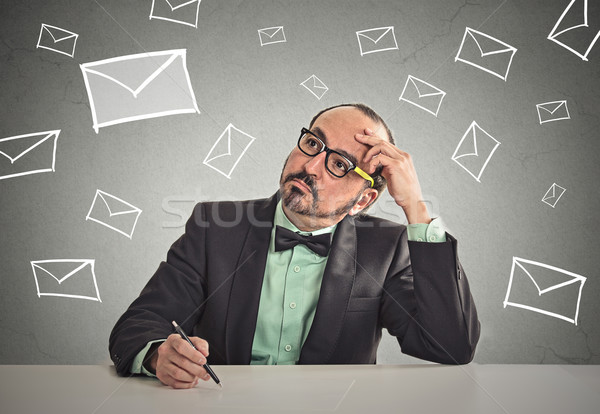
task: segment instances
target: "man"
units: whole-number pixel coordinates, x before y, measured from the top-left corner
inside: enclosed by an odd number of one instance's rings
[[[455,238],[445,233],[438,219],[432,220],[422,199],[422,193],[410,155],[394,146],[392,135],[382,118],[362,103],[327,108],[315,116],[286,161],[281,175],[279,192],[269,199],[238,202],[198,203],[186,225],[185,234],[171,246],[167,257],[138,297],[118,321],[111,334],[109,349],[119,375],[135,373],[155,374],[164,384],[177,388],[192,388],[200,379],[209,380],[202,364],[337,364],[374,363],[383,327],[396,337],[403,353],[440,363],[459,364],[471,362],[479,336],[479,322],[466,277],[457,257]],[[387,186],[391,196],[406,215],[409,227],[362,214]],[[197,351],[172,331],[171,320],[180,324],[190,335]]]

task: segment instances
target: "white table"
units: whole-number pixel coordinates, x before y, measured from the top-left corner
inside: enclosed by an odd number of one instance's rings
[[[600,366],[532,365],[483,365],[449,366],[429,364],[425,365],[325,366],[213,366],[225,386],[222,390],[211,381],[189,390],[175,390],[164,386],[156,379],[137,376],[128,378],[118,377],[113,366],[56,366],[10,365],[0,366],[0,413],[12,414],[57,413],[63,414],[80,413],[280,413],[334,412],[345,413],[427,413],[494,414],[498,413],[559,414],[600,413]]]

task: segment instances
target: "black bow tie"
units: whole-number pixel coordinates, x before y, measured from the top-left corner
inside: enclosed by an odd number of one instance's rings
[[[276,226],[275,245],[275,251],[279,251],[291,249],[298,244],[304,244],[315,253],[323,257],[327,256],[330,246],[330,241],[331,237],[330,233],[327,233],[314,236],[305,236],[279,226]]]

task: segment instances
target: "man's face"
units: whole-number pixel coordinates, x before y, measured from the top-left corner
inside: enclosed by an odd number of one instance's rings
[[[341,178],[336,177],[325,168],[325,151],[313,157],[306,155],[296,146],[290,154],[283,169],[280,181],[280,191],[285,212],[297,227],[301,228],[294,220],[298,221],[306,228],[318,228],[332,225],[340,221],[348,213],[355,214],[364,208],[361,203],[365,195],[371,194],[377,190],[369,189],[366,180],[353,171]],[[355,133],[364,134],[366,127],[376,131],[377,125],[359,110],[352,107],[338,107],[323,113],[309,129],[324,142],[327,147],[341,153],[361,168],[368,168],[362,161],[369,147],[354,140]]]

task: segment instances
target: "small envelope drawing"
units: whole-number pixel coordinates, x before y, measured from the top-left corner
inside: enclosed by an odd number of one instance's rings
[[[500,144],[500,142],[486,132],[475,122],[474,120],[463,136],[456,148],[454,153],[451,158],[479,182],[482,174],[492,156]]]
[[[398,50],[398,45],[395,37],[393,25],[388,27],[382,27],[357,31],[356,33],[359,45],[361,57],[367,54],[391,50]]]
[[[512,61],[517,49],[510,45],[479,31],[466,27],[460,47],[454,61],[460,61],[489,73],[506,81]]]
[[[55,172],[56,146],[57,140],[61,130],[54,130],[27,134],[0,139],[0,180],[20,176],[45,172]]]
[[[408,77],[399,100],[407,102],[424,110],[432,114],[437,117],[442,101],[446,93],[432,85],[409,74]]]
[[[91,259],[55,259],[51,260],[30,261],[32,268],[36,285],[38,297],[45,296],[66,297],[91,300],[101,302],[94,268],[95,260]]]
[[[588,19],[588,0],[571,0],[559,18],[549,34],[547,39],[556,43],[573,53],[584,61],[588,61],[587,57],[596,42],[600,36],[600,21],[594,21],[591,28]],[[563,24],[564,19],[570,22],[567,24]]]
[[[155,19],[168,21],[190,26],[197,28],[198,17],[201,0],[153,0],[151,9],[149,19]]]
[[[328,87],[314,74],[300,84],[302,86],[305,88],[320,100],[328,90]]]
[[[85,220],[91,220],[109,228],[131,239],[137,222],[142,210],[123,200],[98,189]]]
[[[517,257],[513,257],[511,272],[506,296],[503,303],[505,308],[509,306],[517,307],[540,313],[567,321],[576,325],[578,317],[581,295],[586,277],[574,273],[563,269],[538,262]],[[518,300],[511,300],[511,296],[520,296]]]
[[[40,33],[36,47],[37,48],[41,48],[49,50],[72,57],[74,56],[76,44],[79,35],[70,31],[54,26],[49,25],[42,23]]]
[[[542,198],[542,201],[547,204],[554,208],[561,197],[565,193],[566,189],[555,183],[553,183]]]
[[[184,113],[200,113],[192,87],[186,64],[186,49],[172,50],[137,54],[112,58],[80,65],[89,99],[93,121],[93,127],[96,132],[102,127],[138,120]]]
[[[536,104],[540,125],[544,123],[549,122],[561,120],[570,119],[569,113],[566,100],[562,100],[560,101],[556,101]]]
[[[202,163],[222,174],[229,179],[231,179],[231,174],[250,146],[254,142],[255,138],[237,128],[230,123],[215,142]]]
[[[258,33],[261,46],[278,43],[286,42],[286,39],[283,26],[277,26],[273,27],[266,28],[258,29]]]

